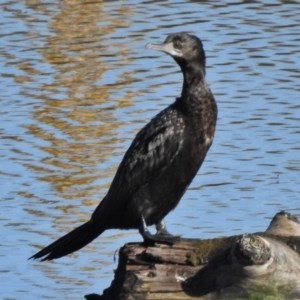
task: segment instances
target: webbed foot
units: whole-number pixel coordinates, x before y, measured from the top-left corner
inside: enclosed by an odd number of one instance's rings
[[[143,238],[145,243],[153,243],[157,242],[158,243],[162,243],[170,245],[172,245],[181,238],[179,236],[175,236],[169,233],[166,228],[165,224],[166,223],[162,220],[156,224],[156,227],[157,231],[154,235],[150,233],[147,227],[147,225],[143,216],[142,215],[141,224],[139,230],[139,231]]]

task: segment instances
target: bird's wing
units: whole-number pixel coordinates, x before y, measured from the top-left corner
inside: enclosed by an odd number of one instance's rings
[[[110,209],[115,209],[122,205],[122,201],[126,201],[126,197],[144,186],[153,178],[158,176],[163,172],[171,165],[173,160],[179,152],[183,142],[184,123],[183,118],[178,116],[178,112],[174,110],[170,106],[155,117],[137,134],[131,145],[125,154],[116,174],[106,197],[102,201],[95,211],[93,216],[102,216],[109,213]]]

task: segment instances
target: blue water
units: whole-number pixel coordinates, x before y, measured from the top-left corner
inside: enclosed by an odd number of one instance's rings
[[[82,299],[85,294],[100,293],[110,284],[116,264],[114,254],[124,243],[142,240],[136,231],[108,231],[90,245],[70,256],[51,262],[27,261],[39,249],[88,219],[93,210],[106,193],[118,165],[135,134],[149,119],[172,102],[181,92],[182,77],[177,66],[170,57],[144,48],[147,43],[162,42],[168,34],[180,31],[193,33],[202,39],[207,55],[207,79],[218,103],[219,113],[215,140],[199,173],[177,208],[167,216],[166,221],[170,232],[192,238],[205,238],[264,230],[275,213],[283,209],[300,216],[299,154],[300,146],[299,113],[300,47],[300,2],[274,1],[237,2],[198,1],[122,2],[22,1],[4,1],[0,6],[0,59],[1,69],[0,92],[0,196],[1,201],[0,222],[1,231],[0,264],[1,299]]]

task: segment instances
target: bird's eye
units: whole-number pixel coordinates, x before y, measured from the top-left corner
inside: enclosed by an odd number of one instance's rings
[[[175,41],[173,45],[175,47],[173,48],[179,49],[180,47],[180,43],[177,41]]]

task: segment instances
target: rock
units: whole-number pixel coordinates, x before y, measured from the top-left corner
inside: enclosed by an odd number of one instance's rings
[[[269,226],[266,231],[267,232],[275,235],[290,236],[300,236],[300,228],[299,221],[297,217],[285,212],[286,211],[279,211],[273,218]]]
[[[137,300],[172,299],[200,299],[204,300],[225,299],[295,299],[300,299],[300,226],[296,217],[282,211],[275,215],[266,232],[204,240],[190,239],[181,239],[172,246],[161,244],[148,245],[136,243],[127,244],[120,249],[119,265],[116,271],[114,280],[109,288],[105,290],[102,296],[93,294],[85,297],[86,299],[119,300],[126,300],[133,299]]]

